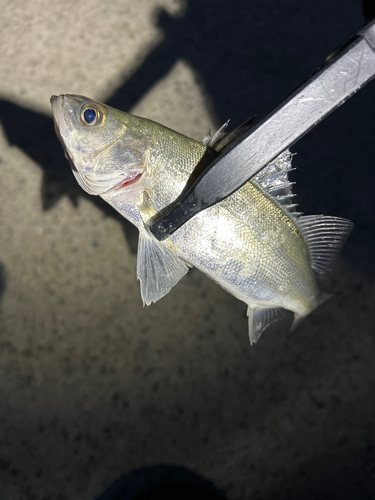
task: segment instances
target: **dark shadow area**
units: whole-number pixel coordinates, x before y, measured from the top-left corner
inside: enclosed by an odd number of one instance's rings
[[[277,498],[281,500],[366,500],[375,499],[375,450],[371,445],[362,450],[346,450],[339,453],[321,457],[317,460],[307,463],[292,477],[275,492],[275,496],[270,498]]]
[[[54,129],[53,120],[43,114],[29,110],[8,101],[0,100],[0,118],[10,144],[19,148],[33,160],[43,170],[43,176],[41,192],[43,210],[47,211],[55,206],[63,196],[67,196],[76,208],[81,198],[89,201],[96,207],[100,209],[105,217],[112,217],[121,224],[131,251],[135,254],[137,250],[138,230],[98,196],[88,195],[77,183],[72,173]]]
[[[293,149],[297,154],[294,159],[294,166],[298,168],[291,178],[297,181],[295,191],[297,195],[296,200],[300,205],[302,211],[307,214],[321,213],[331,215],[346,217],[354,222],[354,229],[341,253],[356,268],[365,272],[374,272],[373,256],[375,252],[375,227],[372,216],[375,209],[375,176],[372,141],[375,136],[375,87],[373,81],[326,119],[310,133],[297,143]]]
[[[370,21],[375,18],[375,4],[374,0],[362,0],[363,11],[366,21]]]
[[[142,468],[126,473],[97,498],[97,500],[157,500],[161,499],[168,500],[226,500],[224,494],[219,490],[207,479],[183,467],[165,464],[161,464]]]
[[[1,261],[0,263],[0,309],[1,307],[1,303],[6,287],[6,271],[5,266]]]
[[[322,64],[327,56],[350,36],[364,21],[359,6],[357,20],[347,14],[338,0],[328,5],[321,0],[314,1],[313,5],[300,8],[296,0],[283,1],[283,8],[278,10],[271,0],[251,2],[251,8],[246,0],[239,0],[235,3],[191,0],[187,4],[183,17],[171,17],[166,11],[159,9],[155,11],[155,23],[164,33],[164,41],[149,54],[141,66],[108,101],[109,105],[121,109],[128,110],[135,104],[162,78],[169,72],[178,60],[185,60],[195,72],[206,93],[211,109],[221,124],[230,118],[234,127],[254,115],[262,115],[279,102],[305,78]],[[213,9],[221,13],[213,15]]]

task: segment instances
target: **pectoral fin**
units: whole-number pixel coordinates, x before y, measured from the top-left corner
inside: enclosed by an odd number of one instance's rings
[[[139,238],[137,261],[137,278],[140,280],[141,294],[144,304],[149,305],[153,302],[157,301],[169,292],[187,272],[189,268],[185,263],[183,263],[177,255],[172,245],[168,245],[168,241],[164,242],[159,242],[154,238],[145,232],[141,232]]]
[[[249,338],[251,344],[256,343],[259,338],[261,334],[269,325],[277,320],[283,316],[284,312],[284,308],[252,308],[249,306],[247,311],[249,328]]]
[[[142,204],[139,206],[141,214],[145,224],[145,229],[140,231],[138,247],[137,262],[137,277],[140,282],[141,294],[144,304],[149,305],[153,302],[157,301],[169,292],[188,271],[190,267],[179,258],[175,247],[170,239],[160,242],[148,231],[147,220],[157,212],[148,193],[144,191]]]

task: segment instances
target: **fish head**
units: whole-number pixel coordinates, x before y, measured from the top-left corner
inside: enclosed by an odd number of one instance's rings
[[[51,96],[51,103],[56,131],[77,181],[86,192],[93,195],[104,195],[121,188],[133,185],[139,182],[146,172],[147,153],[149,149],[147,137],[142,131],[142,124],[137,122],[142,120],[83,96],[64,94],[59,96]]]

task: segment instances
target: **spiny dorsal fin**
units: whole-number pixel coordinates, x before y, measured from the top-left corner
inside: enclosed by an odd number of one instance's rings
[[[229,120],[223,124],[216,132],[212,137],[212,129],[210,128],[208,132],[202,141],[204,145],[212,147],[216,150],[215,144],[217,144],[223,137],[227,135],[226,132],[230,120]]]
[[[320,215],[314,215],[310,216],[302,216],[298,218],[297,223],[309,248],[311,259],[311,265],[313,269],[319,273],[323,274],[329,271],[333,262],[347,239],[353,227],[353,223],[346,219],[335,217]]]
[[[292,192],[293,183],[289,181],[288,174],[293,169],[291,165],[293,156],[288,149],[268,164],[252,178],[257,183],[289,211],[293,215],[297,217],[302,213],[296,211],[297,204],[292,203],[294,195]],[[203,140],[203,144],[214,148],[216,151],[221,153],[223,149],[230,145],[238,139],[252,128],[255,116],[237,127],[229,133],[225,133],[229,120],[212,136],[210,129]]]
[[[263,168],[253,179],[257,183],[289,211],[293,215],[297,217],[302,214],[296,210],[297,205],[292,202],[295,195],[292,192],[293,183],[289,181],[288,174],[293,169],[291,165],[293,155],[287,149]],[[203,144],[214,148],[217,152],[221,152],[226,147],[230,145],[252,128],[255,117],[253,117],[230,132],[226,134],[225,131],[228,125],[229,121],[227,122],[217,131],[213,137],[211,135],[211,128],[203,140]]]
[[[255,117],[253,117],[238,126],[234,129],[228,133],[224,134],[222,133],[217,138],[218,132],[224,131],[229,123],[229,120],[225,123],[213,137],[211,142],[209,145],[213,147],[216,151],[220,152],[226,147],[232,144],[236,140],[238,139],[248,131],[252,128],[254,121]],[[216,141],[213,141],[214,137]]]
[[[248,307],[247,313],[248,317],[249,333],[250,344],[256,343],[259,338],[262,332],[271,324],[283,316],[284,312],[284,309],[279,307],[277,308],[261,308],[263,307],[253,308],[249,306]]]
[[[295,196],[292,192],[292,187],[294,183],[290,182],[288,177],[289,172],[293,170],[292,165],[292,155],[289,150],[286,150],[268,164],[253,177],[253,180],[257,183],[281,204],[294,216],[298,217],[301,213],[295,211],[297,204],[292,203],[293,197]]]

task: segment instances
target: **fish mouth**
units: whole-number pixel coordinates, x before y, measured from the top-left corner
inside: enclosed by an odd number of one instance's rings
[[[69,163],[72,171],[78,173],[77,169],[74,164],[73,160],[69,153],[68,147],[66,146],[66,142],[68,135],[67,130],[71,131],[73,127],[71,122],[69,122],[64,112],[64,95],[58,96],[54,95],[50,97],[50,101],[53,113],[53,117],[55,132],[63,148],[65,156]],[[63,133],[60,131],[64,131]]]
[[[58,136],[62,143],[71,133],[74,129],[73,123],[71,118],[69,115],[73,113],[73,110],[67,109],[65,95],[59,95],[61,96],[52,95],[50,99],[53,115],[55,129]]]
[[[74,127],[72,119],[70,115],[73,113],[73,110],[66,110],[66,102],[65,95],[55,96],[57,95],[52,95],[50,99],[53,114],[54,126],[56,134],[59,139],[64,151],[66,157],[70,164],[72,170],[77,172],[77,170],[69,153],[69,143],[72,136],[72,132],[74,131]]]

